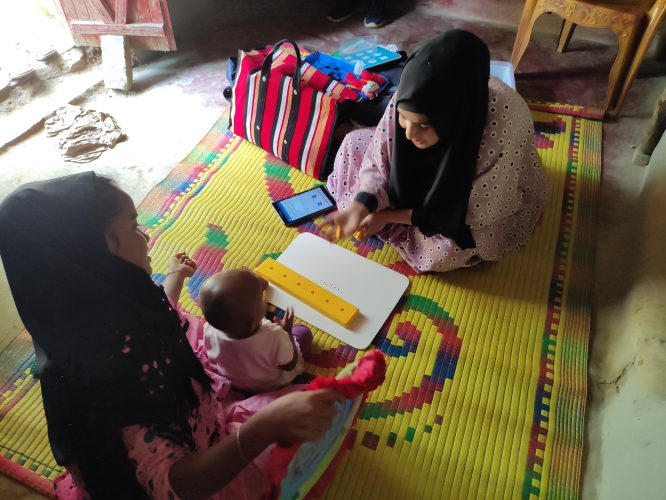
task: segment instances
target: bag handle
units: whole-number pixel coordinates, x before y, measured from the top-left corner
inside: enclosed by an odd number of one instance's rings
[[[285,38],[276,43],[266,57],[262,65],[261,72],[261,85],[267,84],[268,80],[270,76],[270,72],[274,55],[284,42],[289,43],[293,46],[297,60],[295,70],[293,76],[293,86],[295,93],[300,90],[301,69],[302,63],[300,51],[299,47],[293,40]]]
[[[261,143],[261,126],[263,119],[267,91],[273,57],[283,43],[290,43],[294,48],[297,61],[294,73],[292,77],[292,101],[291,110],[283,142],[279,147],[281,148],[281,155],[279,155],[284,161],[289,162],[289,149],[297,121],[300,101],[300,86],[302,61],[299,47],[292,39],[282,39],[274,45],[272,49],[267,55],[261,67],[261,74],[257,99],[257,111],[255,123],[256,144],[269,151],[271,150],[270,145],[265,145]]]

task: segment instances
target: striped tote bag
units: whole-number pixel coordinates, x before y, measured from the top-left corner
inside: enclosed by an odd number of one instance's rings
[[[311,73],[313,68],[304,68],[299,48],[293,41],[285,39],[268,48],[250,51],[239,51],[238,66],[233,91],[230,119],[233,133],[250,141],[296,168],[322,181],[327,173],[326,166],[333,140],[333,133],[338,112],[334,93],[339,90],[339,83],[320,72]],[[289,55],[280,47],[285,43],[292,44],[295,57]],[[310,77],[306,80],[302,76],[302,71]]]

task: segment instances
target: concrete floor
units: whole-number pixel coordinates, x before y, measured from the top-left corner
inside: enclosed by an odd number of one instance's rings
[[[619,119],[604,123],[602,200],[600,206],[591,345],[588,420],[582,495],[584,499],[663,498],[666,481],[661,469],[666,458],[666,433],[661,425],[666,415],[665,367],[664,308],[663,236],[666,223],[658,205],[666,192],[666,153],[660,144],[648,168],[634,166],[630,159],[666,81],[664,65],[646,60],[641,77],[634,83]],[[509,60],[520,9],[508,13],[516,22],[502,25],[452,15],[478,14],[475,9],[453,11],[436,2],[390,4],[391,22],[382,29],[371,31],[363,27],[361,15],[336,25],[325,21],[326,3],[288,0],[267,5],[259,0],[247,0],[203,21],[194,15],[174,23],[180,50],[136,68],[134,89],[127,95],[94,87],[76,101],[85,107],[110,113],[129,138],[87,165],[67,163],[60,158],[54,139],[47,138],[39,127],[12,145],[0,150],[0,199],[21,183],[92,169],[115,178],[137,203],[195,146],[227,104],[222,95],[226,82],[226,59],[240,47],[255,47],[289,35],[311,50],[333,51],[348,36],[376,34],[380,43],[393,43],[408,51],[419,41],[448,28],[459,27],[474,31],[489,44],[492,59]],[[516,74],[518,91],[527,99],[600,106],[606,92],[607,75],[617,50],[612,37],[580,28],[566,54],[555,53],[555,31],[560,23],[553,15],[542,19]],[[19,323],[2,281],[0,348],[11,340]],[[0,497],[43,498],[7,481],[0,481]],[[52,102],[53,109],[65,102]]]

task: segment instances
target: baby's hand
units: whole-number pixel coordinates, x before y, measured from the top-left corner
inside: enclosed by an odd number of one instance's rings
[[[292,334],[293,323],[294,317],[292,308],[287,308],[283,318],[274,317],[274,323],[278,324],[282,328],[289,334]]]
[[[189,258],[189,256],[184,252],[180,252],[171,257],[168,262],[169,269],[168,272],[171,273],[182,273],[184,277],[191,277],[197,269],[197,265],[195,261]]]

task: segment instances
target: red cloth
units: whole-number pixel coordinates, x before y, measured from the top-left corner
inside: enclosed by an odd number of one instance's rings
[[[348,399],[353,399],[360,395],[373,390],[379,386],[384,381],[386,370],[386,363],[383,354],[376,349],[362,356],[353,372],[349,377],[338,379],[334,376],[328,377],[317,377],[308,385],[308,389],[313,390],[329,388],[336,389]]]
[[[307,386],[306,390],[314,390],[330,388],[339,391],[346,399],[354,399],[375,389],[384,381],[386,372],[386,362],[382,352],[376,349],[366,354],[358,360],[356,368],[350,376],[340,379],[333,377],[322,377],[318,376]],[[288,447],[276,446],[271,455],[269,469],[269,474],[271,478],[272,489],[271,498],[279,498],[281,482],[286,475],[289,464],[298,449],[299,445]],[[325,488],[332,477],[331,468],[336,466],[339,460],[337,455],[328,469],[314,488],[318,490]],[[326,485],[320,484],[321,480],[326,480]]]

